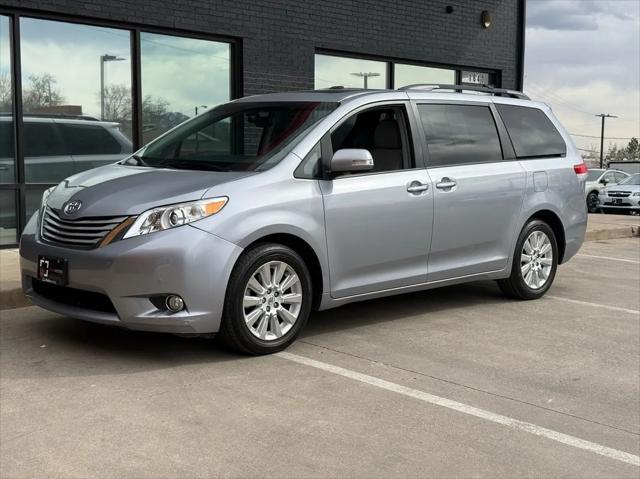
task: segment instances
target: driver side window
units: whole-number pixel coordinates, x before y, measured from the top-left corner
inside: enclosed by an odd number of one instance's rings
[[[343,149],[366,149],[371,153],[374,163],[374,168],[367,173],[375,173],[395,171],[414,167],[407,127],[407,121],[403,106],[385,106],[365,110],[353,115],[332,131],[331,136],[331,141],[333,152]]]

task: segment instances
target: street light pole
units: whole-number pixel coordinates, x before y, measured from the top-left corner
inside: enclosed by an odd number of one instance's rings
[[[601,133],[600,156],[600,169],[604,168],[603,167],[603,156],[604,140],[605,122],[605,118],[617,118],[619,117],[613,115],[601,113],[602,114],[594,115],[597,117],[601,117]]]
[[[355,73],[351,73],[351,75],[361,77],[364,79],[364,88],[367,89],[368,87],[368,78],[371,77],[376,77],[380,76],[380,73],[370,72],[353,72]]]
[[[104,64],[109,61],[121,61],[126,59],[112,55],[106,54],[100,55],[100,88],[101,110],[100,119],[104,120],[105,109],[104,72]]]

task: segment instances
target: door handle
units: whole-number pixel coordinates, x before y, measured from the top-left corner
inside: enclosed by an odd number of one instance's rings
[[[424,184],[419,182],[420,181],[412,181],[407,187],[407,192],[412,193],[420,193],[428,190],[429,187],[428,184]]]
[[[442,190],[450,189],[456,186],[457,182],[454,180],[447,177],[443,177],[437,184],[436,182],[436,187],[439,189],[444,189]]]

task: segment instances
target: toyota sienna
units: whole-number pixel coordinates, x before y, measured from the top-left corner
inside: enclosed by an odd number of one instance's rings
[[[25,294],[37,305],[63,315],[131,329],[193,335],[219,334],[230,346],[249,354],[271,353],[287,347],[301,332],[311,311],[332,308],[350,302],[478,280],[496,280],[506,296],[528,300],[540,298],[552,285],[558,264],[568,261],[579,250],[584,238],[587,219],[584,191],[587,169],[570,138],[546,104],[531,101],[522,93],[500,89],[437,85],[414,85],[398,91],[334,89],[246,97],[218,106],[179,125],[120,162],[73,175],[44,193],[41,206],[27,224],[20,242],[22,284]]]

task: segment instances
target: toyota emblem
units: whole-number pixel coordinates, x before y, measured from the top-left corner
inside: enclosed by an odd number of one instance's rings
[[[69,202],[65,205],[64,210],[63,210],[65,214],[69,215],[73,214],[77,212],[81,209],[82,205],[81,201],[77,200]]]

